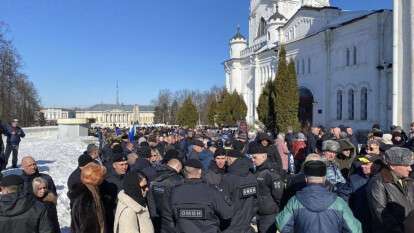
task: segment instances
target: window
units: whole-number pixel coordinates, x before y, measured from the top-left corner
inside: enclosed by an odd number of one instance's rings
[[[353,48],[353,65],[357,65],[357,49],[355,45]]]
[[[258,30],[257,37],[262,37],[260,36],[266,35],[266,29],[267,25],[266,20],[262,17],[260,21],[259,27]]]
[[[350,66],[350,50],[348,47],[346,50],[346,66]]]
[[[305,74],[305,61],[303,58],[301,63],[302,67],[302,74]]]
[[[354,90],[352,89],[351,88],[348,92],[348,120],[354,120]]]
[[[300,61],[299,58],[296,62],[296,72],[298,76],[300,72]]]
[[[342,120],[342,109],[343,95],[341,90],[338,90],[337,93],[337,120]]]
[[[312,59],[308,58],[308,74],[312,73],[311,72],[311,60]]]
[[[368,91],[365,87],[361,89],[361,120],[367,120],[368,116]]]

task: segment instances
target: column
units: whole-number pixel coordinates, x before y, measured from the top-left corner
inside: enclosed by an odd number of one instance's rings
[[[393,125],[399,125],[408,130],[409,129],[409,125],[414,119],[414,104],[413,100],[414,82],[413,83],[414,76],[413,69],[414,63],[412,57],[414,55],[413,44],[412,40],[414,39],[413,33],[414,29],[414,5],[412,1],[402,0],[394,0],[394,47],[393,76]]]

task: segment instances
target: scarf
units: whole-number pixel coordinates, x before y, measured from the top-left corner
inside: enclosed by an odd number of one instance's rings
[[[125,176],[123,184],[124,192],[140,205],[144,207],[146,207],[147,206],[146,199],[142,194],[141,187],[140,189],[139,182],[140,177],[139,173],[134,172],[130,172],[132,173],[129,173]]]
[[[100,228],[100,232],[103,233],[104,233],[105,229],[104,211],[103,208],[101,200],[97,187],[92,185],[86,184],[85,185],[90,192],[91,192],[93,199],[95,203],[96,212],[99,226]]]

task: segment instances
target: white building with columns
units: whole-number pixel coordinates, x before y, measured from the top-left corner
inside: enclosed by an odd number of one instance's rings
[[[248,107],[247,122],[251,124],[258,120],[256,109],[260,95],[264,86],[267,81],[275,78],[278,61],[278,52],[281,46],[285,46],[287,53],[287,59],[295,62],[300,90],[300,118],[303,122],[308,121],[314,124],[322,124],[326,126],[332,126],[343,124],[359,129],[368,129],[375,123],[379,123],[383,128],[388,128],[393,121],[393,78],[393,14],[391,10],[345,11],[330,5],[329,0],[251,0],[249,20],[249,35],[247,39],[238,31],[230,41],[230,58],[224,62],[226,81],[226,88],[230,91],[236,91],[243,96]]]

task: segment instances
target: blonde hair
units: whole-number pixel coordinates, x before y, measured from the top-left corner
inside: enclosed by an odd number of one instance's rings
[[[89,163],[81,169],[81,181],[83,184],[87,184],[91,185],[96,186],[100,185],[103,181],[105,177],[106,173],[106,168],[102,166],[92,162],[90,163]]]
[[[33,192],[36,192],[37,189],[40,184],[44,184],[47,190],[48,188],[48,182],[43,178],[41,177],[37,177],[33,179],[32,184]]]

